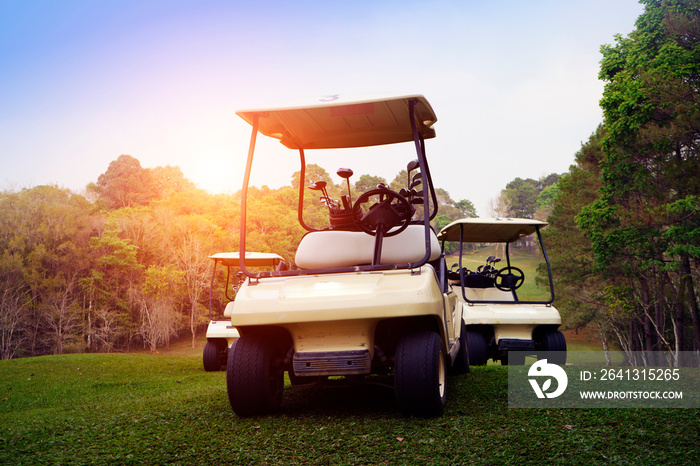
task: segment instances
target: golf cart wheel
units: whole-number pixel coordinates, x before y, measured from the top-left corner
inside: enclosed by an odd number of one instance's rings
[[[205,345],[203,352],[203,364],[205,371],[209,372],[218,371],[222,368],[222,353],[225,353],[227,345],[225,340],[209,340]]]
[[[229,353],[227,368],[227,391],[231,407],[236,414],[242,417],[266,414],[276,411],[280,408],[282,399],[284,378],[282,369],[276,366],[277,355],[275,346],[259,335],[253,334],[248,334],[240,337]]]
[[[557,352],[548,355],[549,362],[556,364],[566,364],[566,353],[567,349],[565,337],[561,331],[550,331],[544,334],[543,344],[542,346],[545,352]]]
[[[460,347],[453,363],[448,372],[452,375],[459,375],[468,373],[470,369],[470,356],[468,348],[468,344],[466,326],[462,319],[461,326],[461,331],[459,339],[460,343]]]
[[[488,358],[488,349],[486,339],[481,333],[474,331],[466,331],[467,346],[469,353],[469,360],[471,365],[477,366],[486,365]]]
[[[446,396],[446,364],[442,340],[436,332],[430,331],[424,331],[410,334],[403,337],[399,342],[396,349],[394,373],[395,391],[398,406],[404,414],[428,417],[439,415],[444,407]]]

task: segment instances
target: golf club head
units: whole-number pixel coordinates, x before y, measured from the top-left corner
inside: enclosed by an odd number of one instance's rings
[[[348,168],[340,168],[336,171],[337,175],[344,179],[349,179],[353,174],[353,170]]]

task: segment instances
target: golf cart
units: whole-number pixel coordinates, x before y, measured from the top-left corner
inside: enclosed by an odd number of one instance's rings
[[[437,235],[445,248],[445,242],[458,242],[458,261],[452,264],[448,273],[448,280],[463,307],[463,315],[467,331],[467,343],[471,365],[485,365],[488,359],[500,360],[502,364],[523,364],[527,355],[537,356],[546,351],[553,363],[564,364],[566,360],[566,343],[564,335],[558,330],[561,320],[559,313],[551,304],[554,298],[551,268],[542,241],[540,231],[547,223],[530,219],[502,218],[464,218],[447,225]],[[535,266],[542,261],[546,266],[548,282],[545,288],[535,285]],[[523,287],[527,277],[523,270],[528,270],[528,286]],[[505,262],[500,264],[501,260],[496,254],[504,254]]]
[[[230,316],[227,312],[230,308],[226,308],[222,316],[213,317],[213,292],[215,285],[216,270],[219,263],[227,268],[225,291],[225,297],[229,302],[234,300],[235,296],[229,296],[229,290],[237,292],[243,280],[243,274],[239,273],[232,277],[232,271],[238,268],[240,263],[240,256],[238,252],[231,253],[219,253],[209,257],[214,261],[210,290],[209,303],[209,322],[206,334],[207,341],[203,351],[203,365],[206,372],[218,371],[226,364],[230,348],[239,337],[238,331],[231,325]],[[276,254],[270,253],[248,252],[245,256],[245,262],[249,267],[274,268],[284,267],[283,258]]]
[[[298,221],[307,232],[299,242],[292,269],[255,273],[241,257],[239,265],[246,278],[233,301],[225,310],[240,337],[227,359],[227,391],[232,410],[241,417],[271,413],[281,408],[285,371],[293,384],[391,380],[399,408],[408,415],[434,416],[441,412],[445,402],[447,372],[464,373],[469,371],[461,306],[448,284],[444,257],[429,220],[437,214],[437,202],[425,153],[425,140],[434,137],[435,114],[426,99],[419,95],[351,100],[335,95],[296,105],[240,111],[236,113],[253,127],[242,191],[240,252],[246,252],[246,219],[248,187],[258,133],[279,140],[283,146],[298,152],[301,172],[298,201]],[[325,188],[327,180],[317,180],[308,187],[323,194],[322,200],[329,210],[328,227],[314,229],[304,220],[306,150],[362,147],[411,142],[412,148],[396,171],[407,168],[408,184],[398,193],[381,184],[352,199],[350,190],[338,200],[330,198]],[[348,180],[353,170],[340,168],[337,175]]]

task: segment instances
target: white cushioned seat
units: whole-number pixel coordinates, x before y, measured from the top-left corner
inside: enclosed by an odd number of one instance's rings
[[[373,256],[375,237],[363,232],[353,231],[328,230],[324,231],[310,232],[302,238],[296,253],[295,262],[298,267],[305,269],[370,265]],[[395,236],[384,238],[380,264],[395,264],[417,262],[423,258],[426,250],[424,229],[424,225],[409,225],[403,232]],[[430,235],[431,254],[429,260],[434,260],[439,258],[441,252],[439,243],[435,234],[431,228]]]

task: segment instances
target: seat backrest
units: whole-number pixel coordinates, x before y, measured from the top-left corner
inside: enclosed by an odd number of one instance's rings
[[[355,231],[328,230],[324,231],[310,232],[303,237],[298,247],[295,258],[296,265],[303,269],[326,268],[367,265],[371,264],[373,256],[375,237],[363,232]],[[380,264],[393,264],[410,263],[420,261],[425,255],[426,248],[425,244],[424,225],[409,225],[402,233],[384,239]],[[441,252],[439,243],[435,234],[431,228],[430,233],[431,261],[439,258]]]

